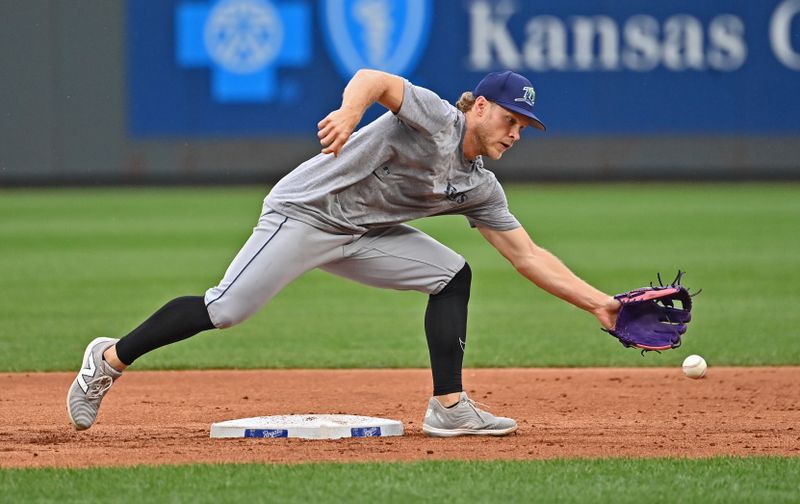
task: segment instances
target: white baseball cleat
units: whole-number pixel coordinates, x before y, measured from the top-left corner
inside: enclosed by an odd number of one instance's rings
[[[467,397],[466,393],[462,392],[458,403],[452,407],[446,409],[434,396],[430,399],[428,407],[423,423],[423,433],[429,436],[440,437],[449,437],[465,435],[480,435],[505,436],[517,430],[517,423],[513,419],[496,416],[477,407],[476,403]]]
[[[95,422],[101,401],[115,380],[119,378],[122,373],[114,368],[102,358],[103,352],[120,340],[111,338],[96,338],[86,348],[81,369],[70,387],[67,397],[67,410],[70,420],[77,430],[84,430],[90,428]]]

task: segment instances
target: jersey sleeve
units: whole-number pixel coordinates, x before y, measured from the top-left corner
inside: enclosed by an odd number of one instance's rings
[[[456,119],[456,109],[432,91],[416,86],[405,80],[404,97],[400,108],[396,115],[401,121],[414,129],[430,136],[434,135],[449,125],[453,124]]]
[[[510,211],[508,207],[507,199],[503,190],[496,178],[494,181],[495,186],[490,195],[483,204],[469,210],[464,213],[471,227],[483,227],[498,231],[509,231],[521,227],[520,223]]]

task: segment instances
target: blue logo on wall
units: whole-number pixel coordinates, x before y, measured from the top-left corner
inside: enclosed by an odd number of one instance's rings
[[[211,72],[211,94],[217,102],[266,102],[289,99],[293,91],[290,85],[281,86],[277,78],[277,69],[283,66],[303,66],[311,60],[310,10],[306,4],[297,2],[273,2],[269,0],[220,0],[207,3],[180,3],[176,15],[176,58],[179,65],[189,68],[208,67]]]
[[[348,79],[360,68],[373,68],[401,75],[413,70],[427,45],[432,14],[432,0],[323,0],[321,17],[327,40],[326,46],[343,78]]]

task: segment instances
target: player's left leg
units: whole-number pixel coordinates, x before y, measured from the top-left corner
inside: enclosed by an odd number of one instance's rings
[[[372,286],[402,290],[416,290],[430,294],[425,316],[425,330],[428,343],[434,387],[434,396],[430,399],[422,430],[429,435],[446,437],[471,434],[492,435],[504,435],[516,430],[516,422],[508,418],[498,417],[479,409],[467,396],[462,387],[462,367],[467,335],[467,317],[472,272],[463,257],[415,228],[403,225],[369,232],[345,248],[343,258],[322,267],[326,271]]]
[[[343,257],[325,265],[321,269],[374,287],[402,290],[417,290],[430,295],[425,317],[425,329],[430,356],[434,387],[434,395],[449,403],[456,403],[462,390],[461,372],[466,338],[467,318],[471,273],[463,257],[420,231],[409,226],[402,225],[369,232],[345,247]]]

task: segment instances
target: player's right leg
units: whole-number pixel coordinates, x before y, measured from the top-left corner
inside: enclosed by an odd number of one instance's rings
[[[121,340],[99,338],[93,341],[85,351],[83,365],[69,390],[67,404],[69,418],[78,430],[87,429],[94,424],[101,401],[122,370],[141,356],[155,349],[190,337],[204,330],[230,327],[247,319],[263,306],[287,284],[305,272],[340,256],[342,246],[354,239],[348,235],[333,235],[268,210],[260,219],[258,225],[229,267],[220,283],[206,292],[205,296],[187,296],[173,299]]]
[[[94,424],[100,404],[104,396],[115,380],[121,376],[121,372],[115,369],[103,359],[102,355],[104,351],[115,344],[119,340],[110,338],[96,338],[86,347],[81,368],[71,385],[67,397],[67,412],[70,420],[77,430],[86,430]]]
[[[86,430],[94,424],[102,400],[112,385],[121,375],[123,370],[138,357],[151,350],[186,338],[213,327],[201,296],[186,296],[171,300],[121,340],[109,338],[97,338],[88,345],[84,353],[83,366],[70,387],[67,397],[67,410],[69,418],[77,430]]]
[[[343,246],[353,241],[355,237],[345,234],[331,234],[296,220],[284,216],[272,210],[263,215],[254,233],[229,267],[220,283],[205,292],[205,304],[211,321],[216,328],[225,328],[241,323],[259,310],[289,283],[304,273],[341,257]]]

